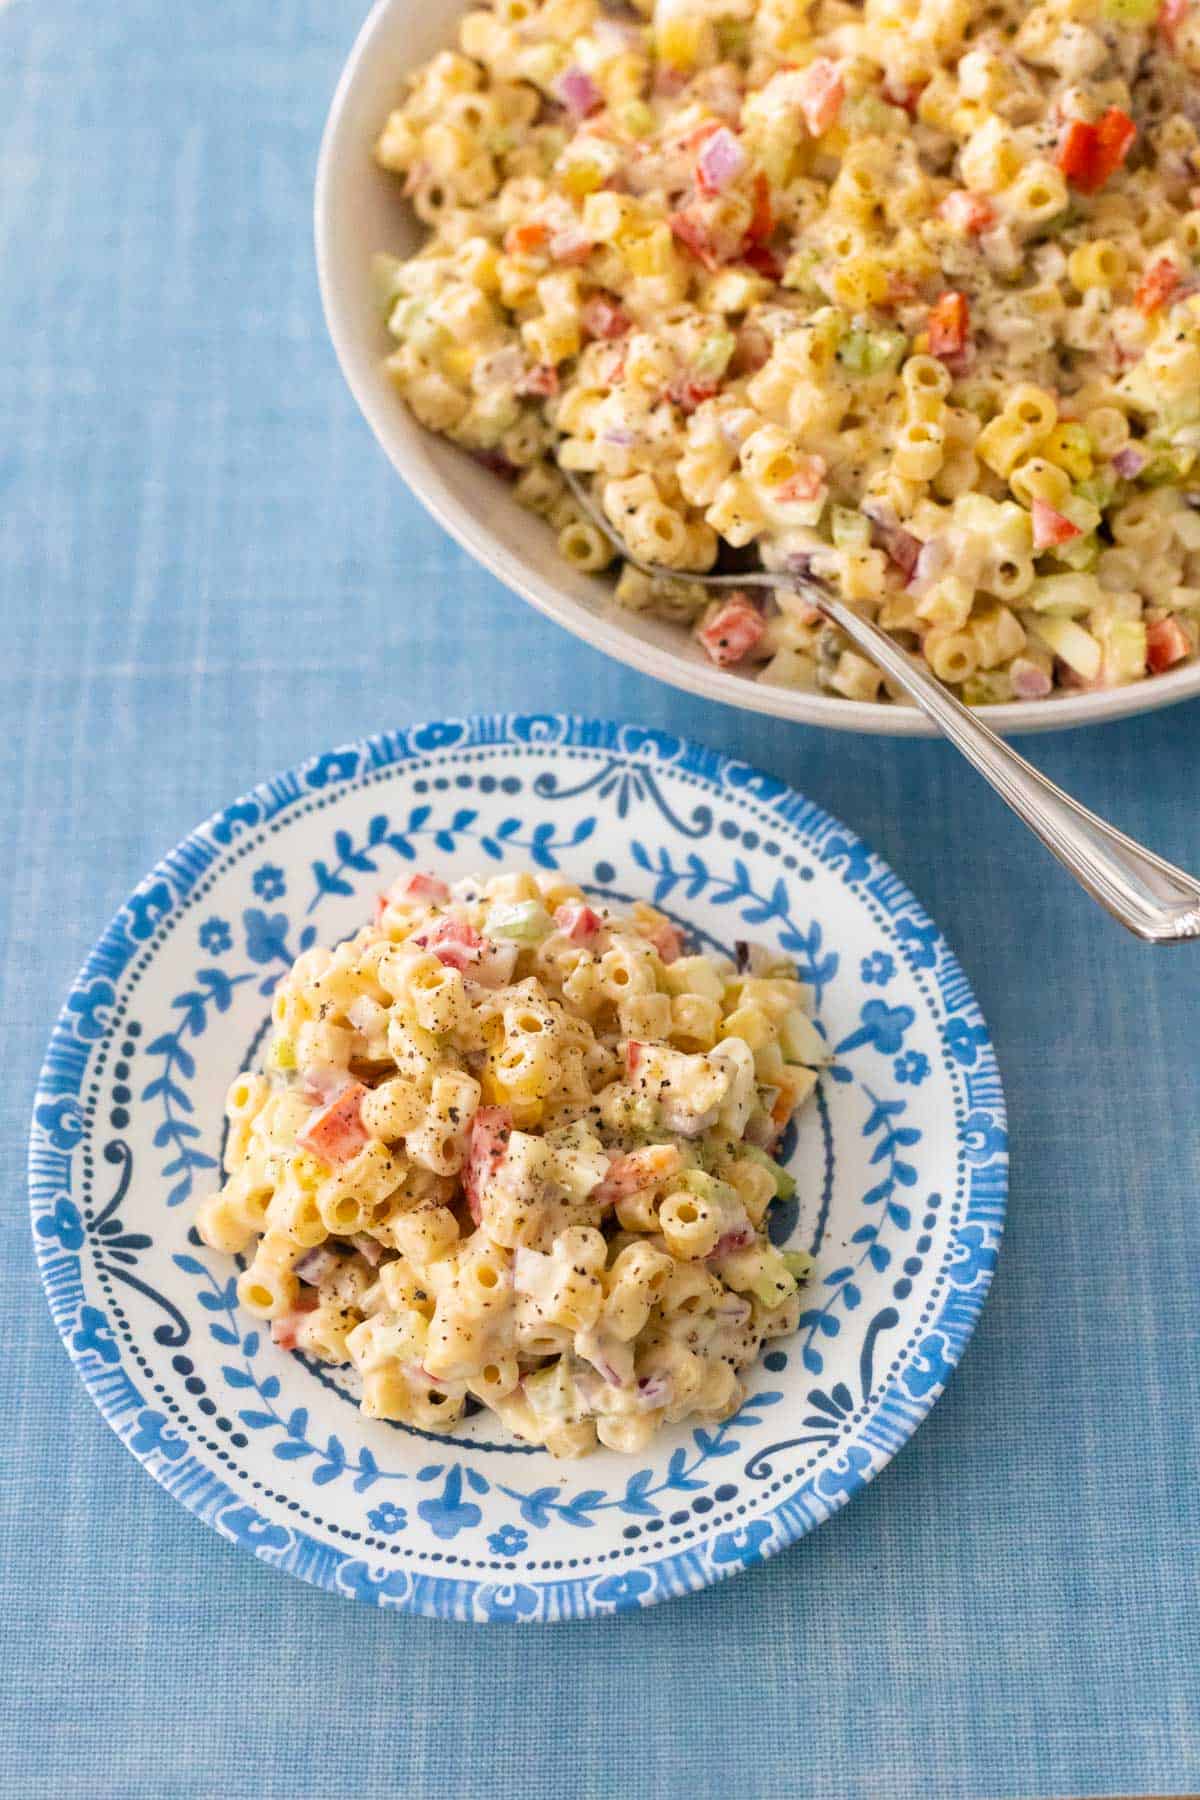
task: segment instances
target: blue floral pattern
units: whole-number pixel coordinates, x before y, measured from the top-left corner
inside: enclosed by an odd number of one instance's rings
[[[761,1561],[842,1504],[874,1474],[941,1391],[966,1341],[995,1265],[1003,1214],[1007,1137],[991,1045],[971,995],[936,928],[866,847],[777,780],[656,731],[540,716],[436,723],[327,753],[228,807],[153,873],[122,910],[70,995],[52,1043],[35,1105],[30,1161],[35,1243],[53,1314],[98,1405],[158,1480],[251,1552],[369,1603],[476,1620],[557,1618],[641,1606]],[[758,935],[795,957],[832,1056],[800,1135],[801,1191],[772,1221],[774,1239],[802,1243],[819,1257],[797,1338],[773,1345],[743,1407],[720,1427],[678,1431],[612,1478],[605,1458],[578,1473],[510,1441],[484,1442],[476,1425],[449,1441],[362,1420],[341,1374],[283,1354],[239,1308],[229,1264],[188,1240],[189,1202],[218,1175],[220,1097],[229,1075],[229,1045],[252,1042],[281,973],[301,950],[348,930],[397,870],[448,862],[462,870],[514,861],[563,872],[618,900],[647,896],[719,949]],[[213,1462],[201,1446],[214,1427],[193,1396],[211,1393],[229,1455]],[[91,1185],[103,1170],[120,1183],[107,1201]],[[916,1306],[929,1296],[926,1326],[913,1332]],[[300,1516],[281,1496],[303,1494]]]

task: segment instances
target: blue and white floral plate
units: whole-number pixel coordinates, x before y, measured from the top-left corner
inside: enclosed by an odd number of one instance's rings
[[[554,1620],[609,1613],[699,1588],[783,1549],[856,1494],[909,1436],[939,1394],[977,1319],[997,1257],[1007,1185],[1003,1096],[986,1025],[946,941],[897,878],[846,829],[776,779],[660,732],[557,716],[503,716],[421,725],[323,755],[259,787],[194,832],[141,883],[93,951],[57,1023],[36,1096],[30,1158],[34,1239],[43,1283],[70,1356],[105,1418],[157,1480],[200,1517],[262,1559],[343,1595],[454,1619]],[[510,864],[560,869],[606,899],[651,898],[712,948],[753,937],[796,957],[834,1056],[790,1152],[799,1198],[777,1210],[771,1235],[815,1252],[818,1268],[797,1336],[769,1345],[742,1410],[718,1429],[675,1428],[636,1460],[605,1452],[568,1465],[511,1441],[482,1413],[451,1439],[361,1418],[343,1375],[285,1353],[236,1305],[232,1263],[200,1246],[191,1228],[196,1206],[218,1179],[225,1091],[232,1074],[256,1054],[276,982],[299,950],[349,933],[396,871],[418,863],[458,874]]]

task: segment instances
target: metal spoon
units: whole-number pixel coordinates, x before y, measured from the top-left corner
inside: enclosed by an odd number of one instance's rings
[[[1056,786],[1009,746],[884,631],[837,599],[822,582],[808,574],[753,572],[735,575],[707,575],[673,570],[634,558],[575,475],[561,470],[577,502],[625,560],[651,577],[702,584],[715,588],[779,587],[790,584],[884,673],[893,678],[1095,900],[1138,938],[1155,944],[1200,939],[1200,882],[1111,827]]]

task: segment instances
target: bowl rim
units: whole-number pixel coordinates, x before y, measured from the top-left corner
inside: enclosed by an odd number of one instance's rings
[[[560,592],[492,538],[484,521],[473,514],[405,443],[403,407],[383,393],[375,376],[376,358],[355,319],[339,269],[334,242],[335,202],[348,158],[347,117],[349,102],[380,37],[398,13],[412,8],[415,0],[375,0],[357,35],[338,80],[321,138],[314,192],[314,234],[318,281],[326,324],[342,374],[371,431],[406,486],[427,511],[472,558],[549,619],[620,662],[676,688],[737,708],[831,729],[896,737],[935,737],[939,732],[916,707],[849,700],[758,682],[640,641],[615,619],[598,614]],[[983,709],[989,727],[1004,736],[1087,727],[1153,711],[1200,696],[1199,658],[1177,670],[1112,689],[1043,701],[1008,702]]]

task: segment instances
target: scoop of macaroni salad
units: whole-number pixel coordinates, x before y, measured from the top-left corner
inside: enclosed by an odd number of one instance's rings
[[[378,295],[397,347],[385,366],[419,421],[484,457],[557,532],[562,555],[586,571],[606,568],[613,550],[573,503],[556,465],[580,473],[633,556],[677,572],[658,580],[625,565],[616,597],[689,627],[710,659],[767,681],[873,701],[902,696],[781,578],[810,571],[871,615],[974,705],[1131,683],[1196,656],[1200,620],[1200,0],[643,0],[637,11],[586,0],[497,0],[462,18],[458,44],[421,69],[375,146],[430,232],[412,259],[377,258]],[[749,549],[782,583],[765,606],[748,591],[719,601],[686,577]]]
[[[515,1434],[560,1456],[580,1456],[596,1446],[639,1452],[665,1422],[724,1419],[743,1399],[743,1375],[765,1339],[795,1330],[809,1256],[775,1249],[765,1232],[769,1207],[795,1187],[772,1153],[827,1056],[793,965],[759,948],[739,944],[737,962],[688,951],[676,925],[644,903],[621,918],[554,877],[515,873],[449,886],[431,874],[408,875],[379,900],[374,922],[332,951],[315,947],[298,958],[274,999],[274,1029],[262,1072],[238,1075],[229,1093],[225,1186],[202,1205],[197,1228],[211,1248],[247,1258],[237,1295],[283,1347],[358,1369],[365,1414],[450,1431],[475,1401],[492,1410]]]

